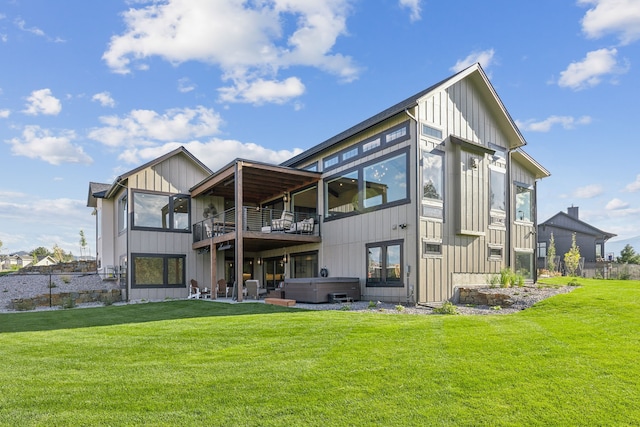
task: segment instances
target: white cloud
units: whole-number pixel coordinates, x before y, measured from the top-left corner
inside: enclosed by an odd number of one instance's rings
[[[167,143],[156,147],[134,148],[127,149],[119,156],[119,160],[133,164],[138,164],[152,160],[177,148],[183,146],[210,168],[215,171],[237,158],[242,158],[275,164],[279,164],[303,151],[299,149],[287,150],[272,150],[253,143],[245,143],[235,140],[226,140],[215,138],[206,142],[192,141],[184,144],[175,142]]]
[[[588,37],[596,39],[602,37],[607,34],[617,34],[621,44],[625,45],[640,39],[640,0],[579,0],[578,4],[595,6],[588,10],[582,20],[582,30]]]
[[[400,6],[410,9],[410,17],[411,23],[421,19],[421,0],[399,0]]]
[[[10,110],[6,109],[0,109],[0,118],[8,118],[10,115]]]
[[[251,82],[237,82],[236,86],[220,88],[220,100],[227,102],[245,102],[258,105],[270,102],[278,104],[282,104],[303,94],[305,90],[303,83],[296,77],[291,77],[281,82],[272,80],[257,79]]]
[[[616,198],[615,198],[610,201],[609,201],[605,207],[606,210],[621,210],[626,209],[630,206],[629,205],[628,203]]]
[[[516,123],[519,128],[525,131],[540,132],[547,132],[551,130],[552,126],[556,125],[556,124],[561,126],[566,130],[574,129],[578,125],[586,125],[591,123],[591,117],[587,116],[583,116],[579,118],[575,118],[571,116],[551,116],[546,119],[541,121],[530,120],[524,121],[516,120]]]
[[[60,100],[53,96],[50,89],[41,89],[32,92],[30,96],[27,99],[26,109],[22,111],[26,114],[33,115],[43,114],[48,115],[58,115],[62,109],[62,106]]]
[[[630,183],[625,187],[624,191],[629,192],[636,192],[640,191],[640,175],[638,175],[637,174],[636,179],[634,182]]]
[[[153,145],[154,141],[166,142],[173,141],[183,141],[193,138],[210,136],[218,133],[222,120],[216,112],[201,106],[194,108],[172,109],[160,114],[152,110],[133,110],[127,115],[123,117],[113,116],[104,116],[99,119],[106,126],[91,130],[88,136],[92,139],[99,141],[106,145],[114,147],[122,146]]]
[[[86,200],[65,198],[51,199],[44,199],[39,195],[20,193],[7,193],[0,192],[0,216],[12,224],[11,233],[2,237],[3,244],[2,253],[10,251],[29,250],[39,246],[52,248],[55,243],[66,251],[71,251],[75,254],[79,254],[79,231],[84,230],[88,240],[92,239],[91,230],[95,230],[95,218],[90,215],[86,205]],[[57,234],[48,234],[46,230],[55,232]],[[34,228],[40,231],[33,233]],[[48,225],[43,229],[42,224]]]
[[[191,83],[188,77],[185,77],[178,80],[178,91],[182,93],[186,93],[192,91],[196,88],[195,84]]]
[[[221,0],[195,3],[188,0],[168,0],[164,2],[149,2],[145,8],[132,8],[123,14],[126,28],[124,34],[113,36],[103,57],[109,67],[116,73],[129,73],[132,67],[147,66],[143,61],[153,56],[158,56],[174,64],[192,60],[218,65],[223,73],[223,79],[238,87],[229,89],[234,95],[229,98],[239,102],[252,102],[253,96],[243,94],[243,87],[255,88],[271,80],[277,85],[283,84],[278,77],[280,70],[296,66],[314,67],[338,76],[343,81],[352,81],[358,77],[359,70],[350,57],[332,51],[338,37],[347,33],[346,22],[350,0],[309,0],[302,2],[287,0],[240,2],[233,0]],[[266,98],[258,96],[260,102],[271,102]],[[276,96],[274,102],[282,102],[282,97]]]
[[[31,27],[27,28],[26,23],[23,19],[19,18],[18,18],[14,20],[15,25],[20,29],[20,30],[31,33],[38,36],[45,37],[46,35],[42,29],[35,27]]]
[[[92,101],[98,102],[104,107],[115,107],[116,104],[114,99],[112,98],[110,93],[107,91],[103,91],[105,92],[98,93],[94,95],[93,94]]]
[[[27,157],[33,159],[39,159],[54,165],[59,165],[63,163],[76,163],[89,164],[94,161],[86,154],[81,146],[72,144],[72,141],[77,138],[73,131],[63,131],[58,136],[54,135],[48,130],[42,129],[38,126],[26,126],[23,131],[21,138],[14,138],[6,142],[13,146],[11,150],[14,155]]]
[[[457,61],[455,65],[449,69],[455,73],[456,73],[478,62],[482,65],[482,67],[486,70],[491,66],[494,59],[495,52],[494,49],[488,49],[488,50],[473,52],[463,59]]]
[[[604,188],[600,185],[595,184],[584,186],[575,190],[572,197],[583,199],[588,199],[596,197],[604,192]]]
[[[586,88],[595,86],[601,83],[603,77],[610,74],[614,75],[626,73],[629,68],[628,64],[623,65],[619,65],[616,57],[618,52],[616,48],[608,49],[603,48],[598,50],[588,52],[585,58],[579,62],[572,62],[565,71],[561,71],[558,85],[562,87],[568,87],[575,90],[580,90]]]

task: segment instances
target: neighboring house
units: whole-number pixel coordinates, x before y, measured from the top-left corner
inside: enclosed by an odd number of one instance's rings
[[[37,261],[34,265],[37,266],[46,266],[55,265],[59,263],[55,260],[55,259],[48,255]]]
[[[579,208],[572,206],[567,209],[567,213],[560,212],[538,225],[538,261],[540,268],[547,268],[547,256],[551,235],[553,233],[556,255],[555,265],[560,268],[565,254],[570,250],[572,243],[572,235],[576,235],[576,244],[579,248],[581,257],[587,265],[604,260],[606,256],[605,245],[606,241],[616,236],[616,234],[606,232],[594,227],[579,219]]]
[[[17,268],[19,269],[27,266],[33,263],[33,257],[24,253],[14,253],[4,257],[3,268],[1,269],[8,270],[13,268]]]
[[[98,229],[98,260],[102,269],[117,265],[125,275],[130,298],[187,297],[187,282],[193,278],[203,287],[214,289],[218,280],[257,279],[266,289],[273,289],[286,279],[324,276],[359,279],[361,300],[425,303],[440,302],[453,297],[457,286],[483,285],[506,266],[523,273],[528,281],[536,281],[536,183],[550,174],[521,149],[526,143],[479,64],[475,64],[279,165],[237,159],[213,174],[182,148],[118,178],[112,185],[90,183],[89,206],[96,208]],[[187,176],[176,185],[162,187],[160,183]],[[180,227],[173,226],[172,211],[180,216]]]

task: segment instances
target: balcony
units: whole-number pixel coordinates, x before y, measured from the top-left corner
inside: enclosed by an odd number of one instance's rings
[[[318,216],[305,213],[294,213],[285,211],[252,207],[242,207],[242,235],[246,249],[256,251],[279,247],[283,247],[306,243],[315,243],[320,242],[320,222]],[[236,210],[234,208],[193,224],[193,250],[233,241],[236,237]]]

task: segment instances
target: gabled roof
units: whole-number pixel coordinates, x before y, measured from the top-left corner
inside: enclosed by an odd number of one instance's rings
[[[573,231],[594,236],[602,236],[605,241],[618,235],[606,232],[605,232],[589,224],[566,213],[561,211],[545,221],[539,224],[537,227],[548,226],[569,231]],[[579,229],[567,225],[563,225],[563,223],[573,223],[582,227]],[[557,220],[561,220],[559,224]],[[590,230],[588,232],[584,230]]]
[[[184,147],[181,146],[176,149],[144,164],[124,174],[117,177],[112,184],[90,183],[87,205],[89,207],[96,207],[96,198],[111,198],[117,191],[119,186],[121,186],[123,181],[127,180],[131,176],[147,168],[149,168],[161,163],[168,159],[177,155],[185,155],[210,176],[214,172],[192,154]]]
[[[340,142],[359,133],[417,105],[423,98],[431,93],[453,85],[466,78],[470,78],[477,83],[480,91],[490,105],[492,111],[501,113],[498,117],[498,122],[504,124],[511,135],[510,140],[515,141],[509,148],[516,148],[527,144],[515,123],[506,109],[479,63],[476,63],[454,75],[449,77],[365,120],[325,141],[282,163],[283,166],[294,166]],[[503,119],[499,120],[501,115]]]
[[[528,154],[519,148],[519,149],[512,151],[512,158],[520,164],[535,176],[535,179],[540,179],[548,177],[552,174],[536,161]]]

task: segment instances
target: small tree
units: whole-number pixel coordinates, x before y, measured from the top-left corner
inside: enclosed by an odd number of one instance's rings
[[[86,247],[87,247],[87,243],[84,232],[83,230],[80,230],[80,254],[81,258],[85,255]]]
[[[628,244],[620,251],[620,257],[617,258],[617,262],[620,263],[636,264],[640,264],[640,255],[636,253],[632,246]]]
[[[550,236],[549,247],[547,253],[547,267],[549,271],[554,272],[555,272],[556,268],[555,260],[556,254],[556,250],[554,236],[552,232]]]
[[[581,256],[580,255],[579,247],[576,244],[576,235],[574,232],[572,235],[572,243],[571,247],[568,252],[564,254],[564,260],[568,275],[575,276],[577,270],[579,266]]]
[[[65,258],[65,253],[63,249],[61,248],[56,244],[54,244],[53,249],[53,253],[52,257],[58,262],[64,262]]]

